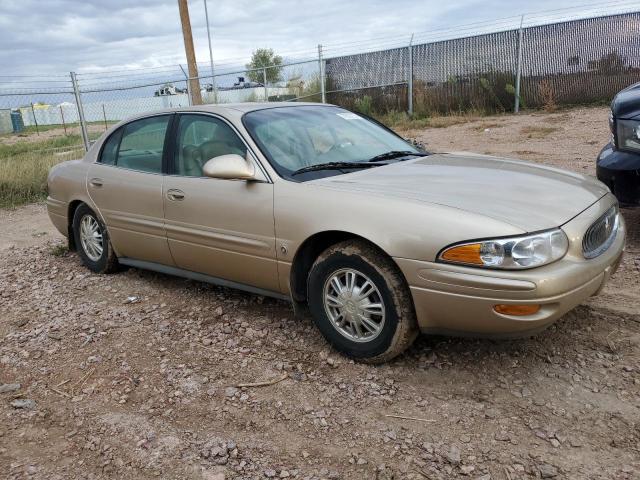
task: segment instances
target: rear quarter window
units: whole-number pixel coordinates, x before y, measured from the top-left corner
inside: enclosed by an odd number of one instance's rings
[[[99,162],[106,165],[116,165],[116,159],[121,136],[122,134],[122,128],[121,128],[109,136],[104,144],[100,155]]]

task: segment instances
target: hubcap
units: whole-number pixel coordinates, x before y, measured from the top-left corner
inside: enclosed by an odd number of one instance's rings
[[[91,215],[86,215],[81,219],[80,226],[80,238],[83,250],[89,259],[95,262],[101,258],[103,251],[103,239],[100,227],[96,219]]]
[[[368,342],[376,338],[382,330],[385,322],[385,309],[382,297],[377,287],[367,276],[356,270],[348,268],[339,270],[330,275],[324,285],[323,297],[325,310],[332,325],[340,334],[352,341],[359,342]]]

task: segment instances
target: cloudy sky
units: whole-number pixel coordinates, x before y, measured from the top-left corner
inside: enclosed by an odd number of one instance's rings
[[[325,0],[321,2],[302,0],[208,0],[210,24],[213,36],[214,62],[222,65],[242,65],[256,47],[271,47],[289,59],[311,57],[318,43],[327,45],[328,52],[337,54],[361,46],[392,44],[408,39],[411,32],[443,32],[473,23],[515,16],[524,12],[542,12],[597,3],[589,0],[531,0],[524,2],[489,0],[458,0],[446,2],[439,0]],[[0,65],[4,66],[0,75],[63,73],[73,70],[82,72],[106,69],[152,67],[185,62],[177,0],[0,0]],[[203,0],[189,0],[197,60],[201,62],[209,62]],[[618,6],[601,2],[598,8],[604,13]],[[552,15],[564,15],[563,10]]]

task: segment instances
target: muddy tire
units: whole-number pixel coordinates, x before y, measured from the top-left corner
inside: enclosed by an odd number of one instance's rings
[[[418,331],[414,307],[408,286],[397,266],[389,257],[376,248],[362,241],[348,240],[330,247],[319,256],[311,268],[308,279],[308,303],[316,325],[328,342],[337,350],[346,355],[362,362],[373,363],[385,362],[404,352],[416,338]]]
[[[113,273],[119,270],[119,266],[118,261],[110,241],[107,229],[99,217],[86,204],[82,204],[76,209],[73,220],[72,227],[75,245],[82,262],[88,269],[95,273],[100,273],[104,274]]]

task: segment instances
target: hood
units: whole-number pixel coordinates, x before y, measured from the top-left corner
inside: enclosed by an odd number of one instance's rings
[[[570,172],[522,161],[504,159],[467,153],[457,154],[433,154],[422,158],[320,179],[310,182],[316,185],[339,189],[441,205],[474,213],[508,223],[526,232],[531,232],[561,226],[594,203],[608,192],[607,188],[594,178]]]
[[[614,117],[621,119],[633,119],[640,116],[640,83],[637,83],[626,88],[618,93],[614,98],[611,105],[611,109]]]

